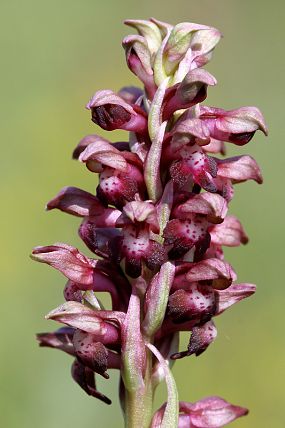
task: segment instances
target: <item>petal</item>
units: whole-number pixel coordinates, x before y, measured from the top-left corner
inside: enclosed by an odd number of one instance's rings
[[[171,133],[173,136],[172,141],[172,145],[178,146],[178,144],[181,146],[185,144],[196,142],[200,145],[208,144],[210,140],[210,135],[207,127],[204,122],[197,118],[189,118],[186,116],[182,115],[180,121],[179,119],[172,129]]]
[[[223,426],[231,422],[239,417],[247,414],[248,410],[244,408],[237,406],[231,404],[224,400],[219,397],[208,397],[204,399],[192,404],[187,405],[187,413],[189,413],[191,417],[191,422],[195,427],[200,428],[218,428]]]
[[[207,397],[195,403],[189,403],[181,401],[179,403],[179,419],[178,428],[219,428],[242,416],[247,415],[248,409],[233,405],[224,400],[219,397]],[[151,428],[161,428],[161,423],[165,409],[165,403],[155,414],[152,420]]]
[[[121,235],[120,231],[116,229],[111,227],[101,228],[96,227],[96,221],[94,224],[93,220],[84,220],[79,229],[79,235],[84,242],[91,251],[97,255],[102,256],[100,257],[108,258],[110,254],[109,244],[112,239]]]
[[[104,328],[104,324],[101,319],[97,316],[95,311],[85,306],[78,302],[68,301],[57,308],[53,310],[46,315],[46,319],[51,319],[65,324],[72,327],[81,329],[84,331],[89,332],[95,334],[101,334],[101,330]]]
[[[161,408],[156,411],[151,421],[151,423],[150,428],[161,428],[161,425],[166,404],[164,404]]]
[[[127,171],[127,163],[120,151],[112,145],[106,141],[102,140],[103,141],[97,141],[88,145],[84,151],[80,154],[79,159],[82,162],[86,163],[86,165],[91,171],[96,172],[102,172],[102,166],[100,169],[100,165],[106,166],[123,171]]]
[[[208,63],[211,58],[211,54],[215,47],[221,39],[222,35],[219,30],[212,27],[208,27],[208,28],[204,30],[202,29],[195,32],[191,41],[192,59],[192,67],[201,67]]]
[[[191,263],[188,270],[186,274],[186,278],[189,282],[204,281],[211,281],[212,288],[219,289],[223,289],[228,288],[232,281],[236,279],[236,275],[231,265],[221,260],[213,258],[209,258],[196,263]]]
[[[89,102],[86,107],[92,111],[92,121],[97,124],[102,128],[109,131],[117,129],[122,129],[141,133],[145,133],[147,128],[147,122],[144,111],[138,106],[129,104],[111,90],[103,90],[95,93],[95,94]]]
[[[152,55],[156,53],[162,41],[162,37],[159,29],[155,22],[156,21],[152,22],[149,20],[137,20],[129,19],[124,21],[125,24],[132,27],[136,29],[141,36],[146,40],[149,50]]]
[[[189,71],[197,68],[202,67],[209,62],[212,57],[213,50],[216,45],[221,37],[221,33],[214,28],[204,26],[200,26],[200,29],[194,32],[189,48],[180,62],[174,76],[173,81],[175,83],[180,82]]]
[[[256,286],[253,284],[244,283],[240,284],[234,284],[229,287],[225,290],[217,290],[217,315],[222,313],[225,310],[236,303],[237,303],[245,298],[249,297],[254,294],[256,290]]]
[[[165,409],[166,404],[164,404],[161,408],[156,411],[152,419],[150,428],[161,428],[162,425],[161,425]],[[178,418],[178,423],[177,428],[194,428],[191,424],[190,416],[188,415],[182,415],[180,414]]]
[[[241,244],[245,244],[248,242],[248,238],[239,220],[234,216],[230,215],[226,216],[223,223],[214,226],[210,229],[211,241],[213,244],[222,246],[223,245],[231,247],[239,246]]]
[[[200,119],[204,120],[208,127],[212,137],[219,140],[231,142],[238,145],[243,145],[248,143],[254,135],[257,130],[262,130],[267,136],[267,129],[261,112],[256,107],[243,107],[239,109],[227,111],[212,107],[201,106],[200,111]]]
[[[192,51],[195,51],[197,45],[199,47],[200,55],[204,54],[213,49],[213,48],[217,42],[214,38],[214,34],[213,30],[218,31],[206,26],[198,24],[185,22],[177,24],[172,30],[164,50],[164,60],[166,72],[169,75],[173,73],[178,65],[181,61],[190,47]]]
[[[150,21],[153,23],[157,26],[160,32],[163,39],[165,38],[168,33],[173,27],[174,26],[170,24],[156,19],[152,17],[151,16]]]
[[[221,246],[217,245],[215,245],[211,240],[211,243],[205,254],[203,254],[203,255],[205,259],[210,258],[215,258],[224,261],[224,254]],[[199,260],[201,260],[200,258]]]
[[[230,179],[235,183],[242,182],[248,180],[253,180],[262,185],[263,180],[261,172],[259,167],[257,163],[251,156],[246,155],[244,156],[238,156],[222,160],[218,160],[218,176]]]
[[[209,73],[205,70],[201,69],[195,69],[188,72],[180,84],[175,85],[174,87],[169,88],[165,95],[165,99],[163,111],[163,120],[168,120],[172,115],[177,110],[189,108],[205,100],[207,96],[207,87],[216,85],[216,79]]]
[[[73,152],[72,158],[77,160],[82,152],[88,147],[88,145],[98,141],[104,141],[107,143],[109,143],[109,141],[100,136],[96,134],[86,135],[83,139],[82,138],[76,147]]]
[[[152,60],[151,55],[147,42],[144,37],[135,35],[131,35],[124,38],[122,44],[125,50],[126,55],[126,59],[128,66],[133,73],[142,81],[144,85],[149,99],[152,99],[154,95],[156,90],[156,86],[154,82],[152,66],[151,65]]]
[[[80,329],[88,333],[91,333],[96,336],[97,340],[103,343],[117,343],[119,339],[119,333],[117,328],[113,325],[107,322],[104,322],[101,317],[101,311],[96,311],[78,302],[68,301],[50,312],[46,317],[46,319],[51,319],[65,324],[72,327]]]
[[[218,176],[213,179],[215,187],[216,185],[216,190],[228,203],[233,199],[234,193],[234,188],[231,180],[217,175]]]
[[[148,201],[133,201],[126,204],[123,209],[123,214],[122,218],[117,220],[117,226],[122,226],[125,224],[130,224],[130,222],[135,223],[146,223],[150,225],[150,229],[155,233],[159,233],[159,228],[157,216],[156,209],[152,203]]]
[[[36,337],[40,347],[48,347],[61,350],[71,355],[74,355],[74,349],[72,340],[74,333],[74,329],[69,327],[63,327],[54,332],[48,333],[40,333],[36,335]]]
[[[117,105],[123,108],[127,112],[131,115],[133,113],[133,109],[131,105],[127,103],[120,97],[111,90],[99,90],[101,91],[97,91],[87,104],[87,109],[91,109],[95,107],[101,106],[105,104],[110,104]]]
[[[94,261],[86,257],[75,248],[62,243],[58,243],[51,246],[39,247],[34,248],[31,258],[42,263],[46,263],[63,273],[68,279],[77,283],[88,284],[93,284],[93,272],[95,264]]]
[[[135,63],[132,58],[134,55],[140,64],[140,66],[144,69],[138,72],[144,73],[143,72],[153,76],[153,72],[151,64],[151,57],[147,42],[145,38],[139,35],[131,35],[125,37],[122,42],[123,47],[126,52],[126,57],[129,68],[136,74],[141,78],[136,72],[137,68]]]
[[[96,215],[103,213],[104,208],[98,198],[88,192],[82,190],[75,187],[64,187],[58,194],[55,198],[48,202],[46,209],[48,210],[57,209],[70,214],[81,217]]]
[[[221,155],[225,155],[226,153],[225,143],[222,141],[221,141],[211,138],[209,144],[203,146],[203,150],[208,153],[215,153],[213,154],[220,153]]]
[[[191,197],[187,201],[177,207],[174,211],[173,216],[180,218],[186,218],[190,213],[190,218],[193,213],[204,215],[206,216],[207,221],[215,224],[223,222],[227,212],[227,203],[225,199],[217,194],[213,194],[208,192],[204,192],[196,195],[192,193]]]
[[[218,123],[219,129],[225,132],[230,132],[234,134],[237,134],[245,132],[252,132],[260,129],[265,135],[269,134],[262,114],[258,108],[254,107],[241,107],[241,108],[233,110],[228,111],[226,115]]]
[[[178,428],[191,428],[191,419],[189,415],[179,415],[179,417]]]
[[[199,99],[196,101],[201,102],[206,98],[206,93],[204,94],[206,90],[206,86],[213,86],[217,84],[216,78],[204,69],[195,69],[190,71],[189,71],[181,83],[178,87],[177,92],[177,97],[179,97],[184,106],[190,107],[189,103],[190,104],[194,105],[193,102],[197,97],[200,92]],[[204,95],[202,95],[201,90]]]
[[[121,215],[121,211],[113,208],[105,208],[102,214],[92,216],[87,219],[86,219],[82,222],[88,222],[92,223],[93,227],[98,228],[114,228],[116,224],[117,220]]]

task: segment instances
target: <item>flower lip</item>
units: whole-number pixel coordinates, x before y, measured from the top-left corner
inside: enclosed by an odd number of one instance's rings
[[[211,286],[203,285],[195,283],[189,284],[187,290],[179,289],[169,296],[168,307],[168,315],[172,318],[174,323],[181,323],[189,321],[195,321],[195,325],[209,320],[216,312],[216,296],[214,290]]]
[[[89,333],[84,332],[80,330],[76,330],[74,334],[73,339],[74,350],[77,357],[82,363],[93,370],[98,373],[106,379],[109,379],[109,376],[107,372],[108,366],[108,352],[106,348],[102,343],[97,341],[96,336]]]
[[[98,391],[96,388],[95,378],[93,370],[86,366],[76,359],[73,364],[71,372],[74,380],[87,394],[100,400],[109,405],[112,403],[110,399]]]
[[[197,325],[195,325],[192,329],[191,337],[188,346],[188,350],[180,352],[171,355],[171,359],[175,360],[178,359],[195,354],[197,357],[204,352],[212,342],[216,339],[217,335],[217,331],[214,323],[211,319],[209,320],[206,319],[206,322],[204,321]]]

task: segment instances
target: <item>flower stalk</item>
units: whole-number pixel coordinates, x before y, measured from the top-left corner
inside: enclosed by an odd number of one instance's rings
[[[243,107],[229,111],[204,105],[208,88],[216,85],[217,81],[204,67],[210,60],[222,34],[217,29],[195,23],[182,23],[175,26],[153,19],[147,20],[127,20],[126,24],[138,31],[122,41],[128,67],[142,82],[143,88],[124,87],[117,93],[110,90],[97,91],[87,105],[93,123],[107,131],[119,129],[129,132],[128,141],[112,143],[96,134],[88,135],[81,140],[73,153],[73,158],[85,164],[88,170],[99,178],[96,192],[92,193],[73,187],[65,187],[47,204],[47,210],[58,210],[82,218],[78,234],[94,256],[88,257],[72,246],[60,243],[33,249],[32,258],[58,270],[68,279],[64,291],[65,302],[45,317],[66,325],[53,333],[42,333],[37,336],[40,346],[62,350],[73,357],[72,377],[87,394],[111,405],[111,400],[96,389],[96,376],[109,379],[109,369],[120,370],[120,398],[126,428],[219,428],[248,413],[246,408],[233,405],[219,397],[208,397],[194,403],[180,401],[171,368],[176,360],[203,353],[216,338],[217,332],[213,318],[255,292],[255,285],[246,283],[236,283],[237,276],[231,265],[224,260],[223,246],[234,247],[248,243],[248,238],[239,220],[227,211],[234,194],[234,185],[251,179],[262,184],[261,170],[255,160],[247,154],[225,159],[226,143],[242,146],[250,141],[259,129],[267,136],[267,129],[261,112],[255,107]],[[153,400],[156,387],[162,382],[166,382],[167,402],[153,414]],[[179,350],[179,333],[190,332],[189,344],[186,350]],[[105,309],[98,298],[99,292],[108,292],[111,298],[111,308]]]

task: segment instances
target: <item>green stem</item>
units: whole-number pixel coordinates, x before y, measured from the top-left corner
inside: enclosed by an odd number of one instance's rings
[[[125,405],[125,428],[149,428],[152,416],[153,396],[153,390],[151,381],[152,367],[152,355],[148,348],[147,350],[146,348],[147,354],[146,372],[144,378],[144,385],[140,388],[133,391],[128,391],[126,388]]]

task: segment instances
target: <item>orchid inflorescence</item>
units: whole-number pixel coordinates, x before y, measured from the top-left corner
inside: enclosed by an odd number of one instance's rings
[[[206,99],[208,86],[216,85],[216,79],[202,67],[208,63],[222,35],[217,29],[199,24],[183,23],[173,26],[155,19],[145,20],[127,20],[126,24],[136,29],[139,34],[127,36],[123,41],[128,67],[143,82],[144,90],[134,87],[125,87],[117,93],[107,90],[96,92],[87,105],[95,124],[107,131],[119,129],[129,131],[129,141],[112,143],[95,134],[84,137],[73,152],[73,158],[85,163],[89,171],[99,174],[99,183],[95,195],[75,187],[65,187],[47,205],[47,210],[56,209],[83,218],[79,231],[80,237],[95,257],[89,258],[73,247],[62,243],[34,248],[32,257],[59,270],[68,280],[64,290],[65,302],[45,317],[67,325],[53,333],[42,333],[37,336],[40,345],[62,350],[73,357],[72,376],[87,394],[110,404],[111,400],[96,389],[95,373],[109,379],[108,369],[118,369],[120,373],[120,399],[127,427],[154,428],[190,427],[211,428],[220,427],[247,413],[247,409],[233,405],[218,397],[208,397],[195,403],[179,402],[177,391],[171,368],[175,360],[192,355],[201,355],[218,335],[213,318],[234,304],[255,293],[255,285],[246,283],[235,283],[237,276],[231,265],[224,260],[223,246],[233,247],[248,243],[248,237],[236,216],[226,214],[234,193],[233,184],[251,180],[262,183],[261,172],[255,160],[247,155],[224,158],[215,156],[225,154],[225,142],[241,146],[247,144],[258,129],[268,134],[261,111],[254,107],[244,107],[228,111],[200,104]],[[155,389],[163,380],[167,383],[168,401],[152,416],[152,405]],[[179,351],[179,332],[191,332],[187,350]],[[105,309],[98,298],[99,291],[110,293],[112,309]]]

